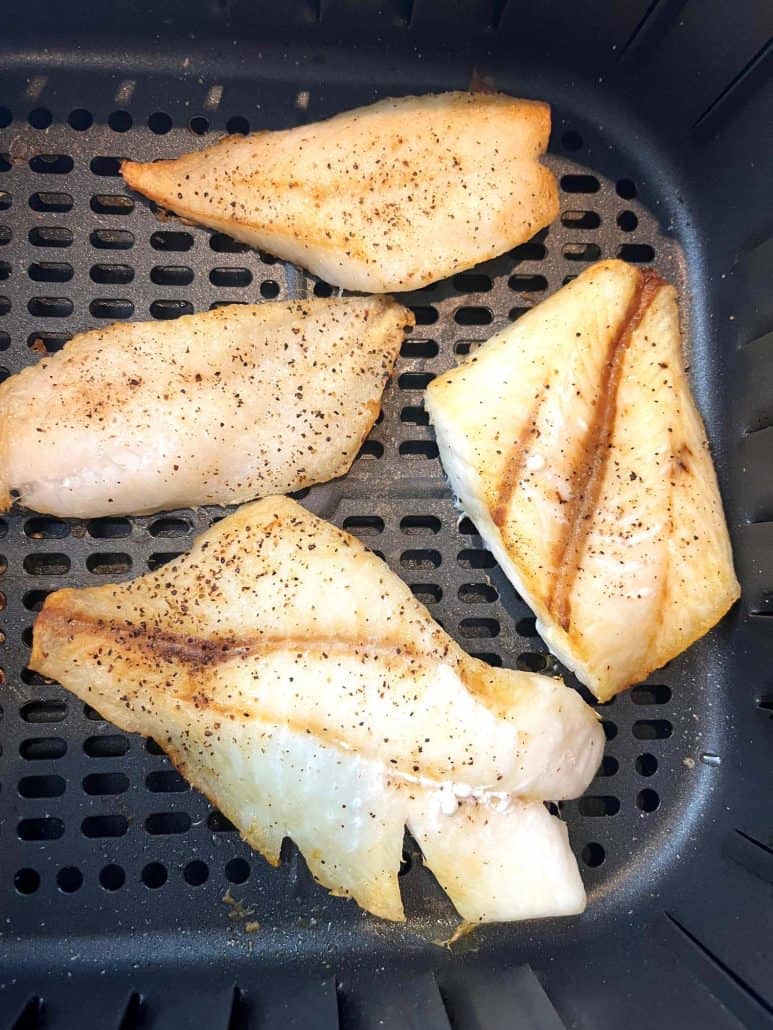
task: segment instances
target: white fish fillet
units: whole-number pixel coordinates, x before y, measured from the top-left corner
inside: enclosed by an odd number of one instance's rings
[[[317,881],[386,919],[404,918],[397,879],[406,823],[461,915],[470,920],[499,920],[574,913],[584,909],[585,895],[564,825],[547,811],[540,800],[576,797],[587,787],[600,761],[605,739],[595,712],[557,679],[490,667],[464,654],[384,563],[354,539],[285,498],[269,498],[242,508],[201,535],[190,553],[130,583],[51,594],[36,622],[31,667],[59,681],[123,729],[154,737],[189,780],[209,797],[271,863],[277,864],[284,836],[296,841]]]
[[[682,357],[675,289],[653,274],[614,260],[597,264],[486,343],[458,368],[432,381],[425,403],[436,432],[441,458],[453,489],[512,583],[538,615],[538,629],[551,650],[603,701],[647,676],[708,631],[739,596],[726,524],[704,428],[690,392]]]
[[[125,161],[120,171],[129,186],[179,215],[298,264],[335,285],[368,293],[413,290],[500,254],[521,243],[558,216],[557,188],[553,174],[539,163],[551,133],[549,105],[500,95],[453,92],[444,94],[391,99],[344,113],[325,121],[283,131],[228,137],[209,148],[174,159],[143,163]]]
[[[345,474],[378,415],[381,394],[399,352],[405,328],[413,324],[413,314],[388,298],[347,298],[228,306],[167,322],[122,323],[76,336],[60,352],[10,378],[0,386],[0,506],[8,507],[14,489],[24,506],[60,516],[81,517],[140,513],[207,504],[228,504],[300,488]]]

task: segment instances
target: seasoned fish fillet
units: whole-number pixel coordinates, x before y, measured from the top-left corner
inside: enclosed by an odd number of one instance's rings
[[[721,502],[704,428],[692,398],[682,359],[676,291],[654,274],[615,260],[596,264],[479,349],[458,368],[436,379],[428,388],[426,402],[450,485],[511,581],[537,614],[539,631],[552,651],[603,701],[645,677],[709,631],[739,595]]]
[[[123,729],[154,737],[189,780],[209,797],[271,863],[278,864],[283,837],[294,839],[319,883],[388,919],[404,918],[397,879],[406,823],[462,916],[480,921],[575,913],[584,909],[585,895],[564,825],[539,800],[576,797],[595,774],[603,748],[603,733],[594,711],[557,679],[493,668],[464,654],[385,564],[354,539],[285,498],[273,497],[244,507],[203,534],[188,554],[133,582],[80,590],[61,590],[48,597],[35,625],[31,668],[56,679]]]
[[[112,514],[139,514],[180,507],[233,503],[326,481],[347,472],[379,412],[381,394],[400,349],[404,329],[415,321],[408,310],[387,298],[345,298],[228,306],[167,322],[121,323],[76,336],[59,352],[0,384],[0,506],[9,507],[12,489],[26,507],[57,515],[83,518]]]
[[[227,137],[210,148],[175,159],[143,163],[124,161],[121,171],[127,184],[173,212],[300,265],[333,284],[353,290],[379,292],[415,289],[491,258],[523,242],[558,216],[557,187],[552,173],[539,163],[550,134],[550,106],[502,95],[454,93],[390,99],[313,124],[282,131]]]

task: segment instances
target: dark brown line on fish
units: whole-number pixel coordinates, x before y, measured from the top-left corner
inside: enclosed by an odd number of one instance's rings
[[[509,453],[502,476],[500,477],[496,499],[492,511],[492,519],[495,525],[501,529],[506,522],[513,495],[522,477],[527,456],[527,445],[538,432],[536,419],[545,398],[546,389],[543,385],[537,393],[520,432]]]
[[[648,270],[640,273],[636,289],[618,331],[608,344],[607,358],[602,368],[599,393],[578,465],[572,477],[572,489],[566,508],[567,524],[558,546],[554,564],[556,575],[546,604],[565,632],[569,630],[571,619],[571,591],[577,576],[588,535],[591,528],[608,459],[617,408],[617,399],[625,353],[634,334],[657,292],[666,283],[657,273]]]

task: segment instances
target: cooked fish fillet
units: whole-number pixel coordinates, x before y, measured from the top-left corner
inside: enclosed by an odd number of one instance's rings
[[[493,668],[464,654],[384,563],[352,538],[283,497],[248,504],[201,535],[190,553],[130,583],[50,594],[35,625],[31,668],[56,679],[125,730],[153,736],[192,783],[204,792],[270,862],[277,865],[284,836],[295,840],[318,882],[385,918],[403,918],[397,877],[407,823],[461,915],[469,919],[496,920],[581,912],[586,898],[563,824],[547,812],[540,799],[573,798],[583,791],[599,766],[604,736],[594,711],[557,679]]]
[[[399,352],[404,328],[414,323],[412,314],[389,298],[350,298],[228,306],[167,322],[122,323],[76,336],[59,352],[0,384],[0,506],[8,507],[13,489],[27,507],[56,515],[85,518],[110,514],[139,514],[180,507],[232,503],[300,488],[345,474],[378,415],[381,394]]]
[[[553,174],[539,163],[550,134],[550,106],[502,95],[453,93],[385,100],[320,122],[283,131],[231,136],[202,151],[156,162],[123,162],[121,172],[128,185],[177,214],[303,266],[333,284],[353,290],[379,292],[415,289],[502,253],[523,242],[558,216],[557,188]]]
[[[538,616],[538,629],[551,650],[603,701],[645,677],[708,632],[739,595],[728,534],[704,428],[692,398],[682,358],[676,291],[654,274],[615,260],[597,264],[489,341],[458,368],[436,379],[427,390],[426,406],[436,431],[441,458],[453,489],[511,581]]]

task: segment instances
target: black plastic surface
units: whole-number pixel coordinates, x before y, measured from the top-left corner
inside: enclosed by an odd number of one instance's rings
[[[452,505],[421,404],[426,381],[598,257],[625,256],[651,264],[678,285],[694,387],[713,442],[745,596],[720,628],[648,682],[602,709],[609,739],[604,767],[584,799],[563,806],[591,900],[580,919],[482,928],[446,949],[456,920],[416,853],[410,853],[402,880],[409,921],[402,927],[380,922],[316,887],[292,846],[276,872],[250,851],[204,799],[187,789],[158,751],[113,729],[61,689],[26,671],[30,626],[45,591],[142,573],[182,549],[220,510],[84,523],[16,511],[0,523],[3,577],[0,790],[0,1025],[75,1027],[536,1027],[767,1026],[772,1022],[770,882],[773,878],[773,600],[773,343],[771,211],[770,7],[767,3],[671,2],[576,5],[558,2],[251,4],[170,4],[163,20],[142,4],[49,6],[44,17],[21,9],[0,43],[0,181],[0,366],[11,374],[75,332],[118,318],[166,317],[224,302],[327,293],[326,284],[200,229],[163,219],[117,178],[115,157],[159,157],[203,145],[224,131],[296,125],[382,96],[489,83],[510,93],[546,98],[554,107],[550,163],[562,180],[562,218],[527,245],[470,273],[405,297],[418,316],[384,400],[384,415],[347,478],[309,491],[302,501],[376,548],[466,649],[512,667],[551,668],[528,612]]]

